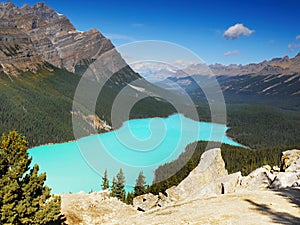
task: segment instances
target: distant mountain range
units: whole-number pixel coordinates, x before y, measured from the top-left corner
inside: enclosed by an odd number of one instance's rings
[[[219,83],[225,97],[226,103],[253,104],[265,104],[287,109],[300,109],[300,53],[293,58],[286,57],[280,58],[275,58],[269,61],[265,61],[256,64],[240,65],[233,65],[225,66],[220,64],[216,64],[208,66],[204,64],[191,65],[181,70],[173,71],[169,70],[165,73],[161,70],[152,73],[155,77],[160,75],[166,79],[155,83],[159,86],[167,89],[174,90],[178,93],[178,85],[191,96],[196,100],[206,101],[205,96],[198,84],[205,86],[209,86],[211,84],[210,80],[216,78]]]
[[[219,64],[210,65],[209,67],[215,75],[219,76],[222,75],[234,76],[241,75],[291,75],[296,73],[300,73],[300,53],[293,58],[286,56],[282,58],[274,58],[269,61],[265,61],[256,64],[254,63],[246,65],[239,65],[233,64],[226,66]]]

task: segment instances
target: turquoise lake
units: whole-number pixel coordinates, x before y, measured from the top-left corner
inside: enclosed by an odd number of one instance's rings
[[[187,145],[198,140],[221,142],[236,146],[240,146],[239,144],[230,139],[225,135],[228,128],[224,125],[202,122],[198,122],[187,118],[180,114],[176,114],[166,118],[153,118],[132,120],[125,122],[120,129],[107,133],[85,137],[76,141],[59,144],[53,144],[36,147],[29,150],[29,154],[33,159],[33,163],[39,164],[41,172],[47,172],[47,178],[46,184],[52,188],[52,193],[63,193],[84,191],[87,192],[100,190],[101,180],[102,175],[107,168],[110,181],[117,173],[121,167],[124,172],[128,191],[134,184],[139,172],[143,170],[147,183],[151,184],[154,177],[154,172],[157,167],[165,163],[176,159],[184,150]]]

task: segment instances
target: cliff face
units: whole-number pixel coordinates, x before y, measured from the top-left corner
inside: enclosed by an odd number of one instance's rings
[[[101,34],[98,30],[94,29],[84,32],[79,32],[64,15],[59,14],[51,8],[47,6],[43,3],[39,3],[31,7],[25,4],[23,7],[19,8],[9,2],[0,4],[1,47],[0,62],[3,68],[9,65],[14,65],[14,67],[23,71],[30,65],[31,69],[36,67],[35,65],[43,62],[47,62],[57,67],[66,69],[71,72],[76,72],[75,68],[89,62],[93,61],[103,53],[113,48],[112,43]],[[4,54],[10,51],[11,48],[15,48],[14,54]],[[3,71],[8,73],[8,69]]]

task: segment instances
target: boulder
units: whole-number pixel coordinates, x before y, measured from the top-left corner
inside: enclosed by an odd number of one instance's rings
[[[135,197],[133,200],[133,206],[140,211],[145,211],[149,210],[158,206],[158,202],[159,198],[157,195],[154,195],[150,193],[149,194],[145,194],[140,196]]]
[[[291,172],[281,172],[277,174],[273,181],[270,185],[270,188],[276,189],[283,188],[300,186],[300,171],[299,173]]]
[[[221,152],[221,148],[216,148],[207,151],[202,154],[200,162],[198,166],[193,170],[190,173],[177,187],[173,187],[167,190],[168,197],[173,200],[183,200],[191,196],[199,196],[204,186],[213,182],[219,178],[229,175],[225,168],[225,164],[222,158]],[[207,193],[213,192],[218,192],[219,188],[214,185],[211,187],[215,189],[210,191],[207,189]],[[203,195],[205,195],[206,191],[203,190]]]
[[[269,170],[263,167],[262,167],[253,171],[247,176],[242,178],[241,181],[241,187],[250,190],[264,189],[268,188],[276,176],[269,172]]]
[[[232,174],[219,178],[212,182],[200,188],[198,193],[194,196],[190,196],[186,199],[191,200],[196,198],[205,197],[216,196],[218,195],[236,192],[239,189],[240,185],[240,181],[242,177],[241,172],[237,172],[237,173]]]
[[[295,150],[290,150],[283,152],[282,151],[281,164],[281,170],[287,172],[295,172],[300,171],[300,150],[293,149]]]

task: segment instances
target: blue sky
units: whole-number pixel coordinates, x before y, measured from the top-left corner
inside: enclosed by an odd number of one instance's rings
[[[233,63],[242,64],[257,62],[287,55],[293,58],[300,50],[300,36],[296,39],[300,32],[300,0],[287,0],[283,1],[273,0],[218,1],[214,0],[208,1],[167,1],[163,0],[141,1],[100,1],[70,1],[66,0],[62,1],[46,0],[46,4],[68,17],[78,30],[84,31],[95,27],[102,33],[111,39],[116,46],[137,40],[160,40],[173,42],[183,46],[193,51],[209,64],[216,63],[229,64]],[[227,29],[237,24],[244,24],[239,26],[241,34],[237,33],[237,29],[233,29],[232,36],[224,37],[224,33]],[[40,1],[24,0],[14,0],[14,4],[21,6],[25,3],[32,5]]]

